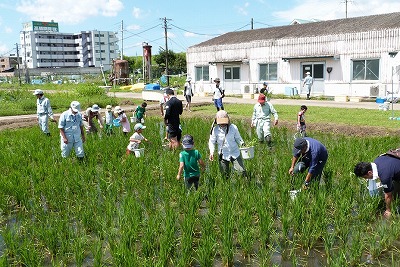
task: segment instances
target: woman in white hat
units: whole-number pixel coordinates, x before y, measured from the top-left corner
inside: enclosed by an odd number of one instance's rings
[[[241,155],[239,145],[243,145],[244,142],[240,134],[236,125],[231,123],[228,115],[226,111],[221,110],[216,113],[216,117],[212,127],[209,139],[209,148],[210,154],[209,158],[212,162],[214,159],[215,145],[217,144],[219,167],[222,174],[228,179],[230,175],[230,163],[232,163],[234,170],[242,176],[245,177],[247,176],[246,172]]]
[[[188,77],[184,86],[184,95],[186,99],[187,102],[184,108],[185,111],[186,109],[190,112],[193,112],[190,109],[191,100],[193,95],[193,90],[191,82],[191,79],[192,78]]]

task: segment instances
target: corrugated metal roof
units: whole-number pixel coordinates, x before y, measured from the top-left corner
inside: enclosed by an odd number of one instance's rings
[[[272,40],[290,38],[303,37],[322,36],[358,32],[362,32],[385,29],[400,28],[400,12],[386,14],[376,15],[334,20],[292,25],[258,29],[248,30],[244,31],[230,32],[193,46],[193,48],[220,45],[225,45],[250,42],[264,40]]]

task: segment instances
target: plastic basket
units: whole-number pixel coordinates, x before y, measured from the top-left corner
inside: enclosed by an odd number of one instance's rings
[[[114,119],[113,122],[113,126],[116,127],[120,127],[121,123],[120,125],[120,120],[118,119]]]
[[[132,150],[137,158],[138,157],[144,156],[144,148],[140,148],[138,149],[134,149]]]
[[[250,146],[252,147],[248,147],[240,148],[241,154],[243,159],[250,159],[254,158],[254,146]]]

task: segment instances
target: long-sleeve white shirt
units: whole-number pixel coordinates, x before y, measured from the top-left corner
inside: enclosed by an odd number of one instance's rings
[[[215,144],[217,144],[218,150],[218,154],[222,153],[222,158],[230,161],[231,157],[235,159],[239,157],[240,153],[239,145],[242,145],[244,142],[238,130],[237,126],[233,124],[229,124],[229,129],[226,135],[226,128],[225,130],[218,125],[214,127],[210,135],[209,141],[209,145],[210,155],[213,155],[215,151]]]
[[[50,103],[49,99],[43,96],[42,97],[37,99],[37,113],[38,115],[42,115],[46,114],[51,118],[53,119],[53,112]]]

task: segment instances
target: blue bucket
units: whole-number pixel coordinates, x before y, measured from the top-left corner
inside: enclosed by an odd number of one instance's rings
[[[120,127],[121,123],[120,125],[120,120],[118,119],[114,119],[113,122],[113,126],[116,127]]]

